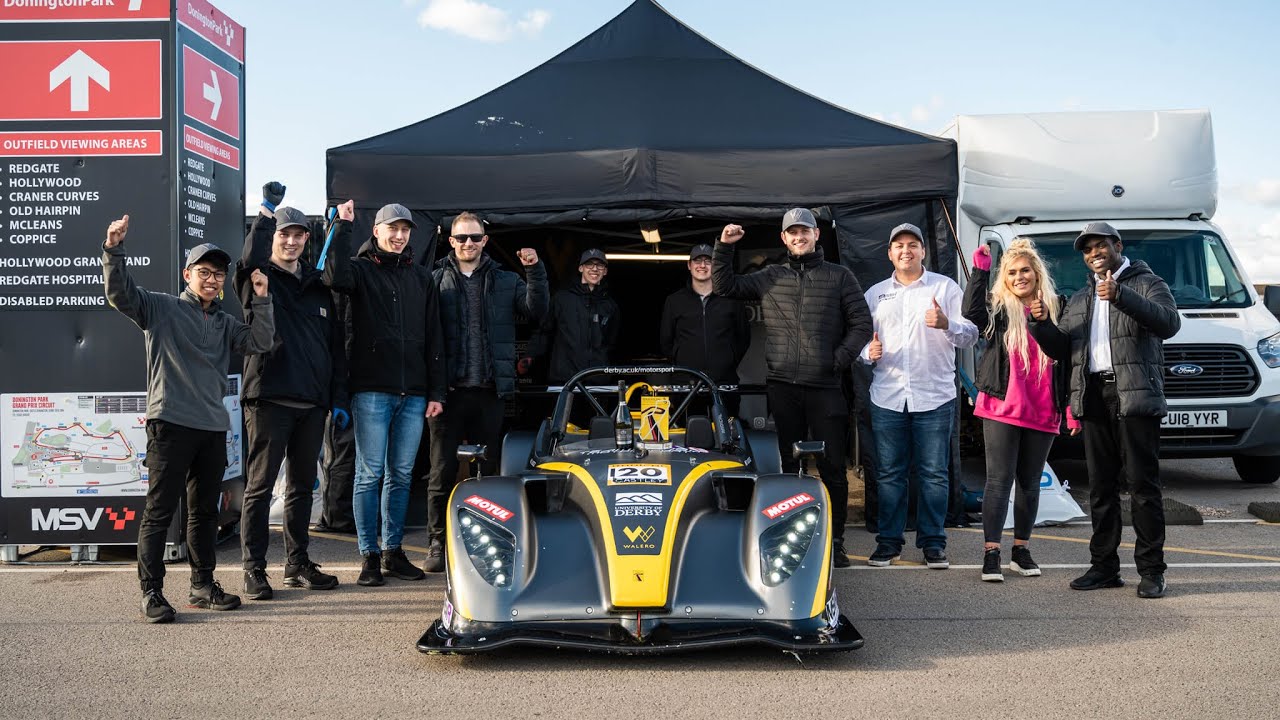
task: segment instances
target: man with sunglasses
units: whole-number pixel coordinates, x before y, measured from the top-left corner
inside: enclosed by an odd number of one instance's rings
[[[272,491],[282,462],[287,459],[283,522],[285,551],[284,586],[324,591],[338,586],[338,578],[320,571],[308,554],[312,496],[326,419],[332,409],[335,424],[341,428],[349,424],[343,326],[333,307],[332,292],[323,284],[322,273],[302,257],[310,236],[310,221],[298,208],[280,206],[287,188],[276,181],[263,186],[263,199],[245,243],[235,276],[237,290],[245,302],[245,318],[252,318],[254,310],[248,296],[253,271],[270,275],[277,340],[271,352],[246,358],[242,394],[247,436],[246,481],[242,507],[241,532],[245,595],[251,599],[264,600],[274,596],[266,571],[266,555],[269,543],[269,514]]]
[[[428,572],[441,572],[444,567],[443,551],[446,505],[458,472],[456,449],[460,443],[483,444],[490,449],[481,471],[491,474],[497,467],[505,400],[515,393],[516,377],[515,325],[519,317],[536,324],[546,313],[549,300],[547,274],[535,251],[524,247],[515,253],[527,275],[527,281],[518,274],[502,269],[484,250],[489,240],[479,217],[467,211],[454,218],[449,239],[453,252],[438,262],[433,274],[440,293],[440,313],[449,386],[445,404],[446,413],[429,419],[431,468],[428,484],[428,531],[430,542],[424,569]]]
[[[258,270],[251,273],[253,320],[247,325],[221,310],[220,302],[231,256],[210,242],[189,250],[182,274],[186,287],[179,297],[138,288],[128,273],[123,243],[129,229],[128,214],[108,225],[102,260],[107,301],[144,331],[147,360],[148,406],[146,415],[148,488],[138,539],[138,571],[143,594],[142,613],[148,623],[173,622],[176,612],[163,595],[165,536],[184,491],[188,502],[187,546],[191,568],[190,607],[230,611],[240,605],[240,597],[225,593],[214,579],[218,502],[227,461],[226,445],[230,422],[223,402],[231,353],[254,354],[270,351],[275,329],[268,277]]]

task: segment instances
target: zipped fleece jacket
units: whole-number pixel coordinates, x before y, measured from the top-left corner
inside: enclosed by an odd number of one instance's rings
[[[227,392],[229,366],[232,352],[249,355],[267,352],[271,349],[275,330],[271,296],[262,297],[252,296],[253,321],[247,325],[221,310],[221,303],[216,301],[204,309],[199,298],[186,289],[178,296],[145,290],[135,284],[126,267],[124,242],[112,248],[104,248],[102,260],[106,296],[109,303],[144,331],[147,365],[148,401],[148,420],[161,420],[197,430],[224,432],[230,430],[230,421],[223,399]]]
[[[257,268],[268,275],[276,329],[276,340],[271,351],[246,358],[242,398],[246,400],[283,400],[306,403],[328,410],[332,407],[347,408],[345,335],[343,320],[335,310],[332,292],[323,284],[322,272],[300,261],[300,277],[270,262],[276,219],[259,213],[246,237],[241,258],[236,267],[235,279],[237,291],[244,302],[245,317],[251,321],[253,316],[252,271]]]
[[[824,260],[820,249],[799,257],[789,256],[786,263],[772,265],[746,275],[738,275],[734,268],[735,245],[716,241],[713,253],[713,289],[716,294],[739,299],[760,299],[762,315],[767,332],[766,341],[767,379],[810,387],[840,387],[840,378],[872,337],[872,319],[858,280],[848,268]]]
[[[750,341],[750,328],[745,309],[741,301],[712,294],[704,301],[689,283],[683,288],[668,296],[665,302],[660,327],[660,346],[663,353],[672,359],[675,365],[700,369],[718,383],[737,384],[739,380],[737,369],[748,348]]]
[[[349,297],[352,334],[349,387],[350,393],[371,392],[425,396],[429,402],[444,402],[447,386],[437,287],[428,268],[414,262],[409,245],[399,254],[381,252],[372,238],[364,243],[355,258],[350,253],[352,223],[339,219],[325,262],[323,277],[325,285]]]
[[[556,293],[552,300],[548,314],[530,342],[530,355],[538,358],[550,353],[548,376],[550,384],[562,384],[582,369],[608,365],[619,334],[620,318],[619,308],[603,282],[592,292],[586,284],[575,280],[566,288]]]
[[[493,380],[498,396],[505,398],[513,394],[516,386],[516,339],[515,324],[517,315],[524,316],[535,327],[548,312],[549,292],[546,270],[542,261],[526,268],[528,282],[516,273],[502,269],[487,255],[483,255],[471,279],[481,283],[481,296],[484,313],[478,324],[467,316],[468,308],[463,276],[457,265],[456,257],[451,254],[437,262],[433,275],[439,289],[441,308],[441,322],[444,333],[449,382],[453,383],[465,374],[464,363],[474,363],[478,359],[467,356],[465,339],[469,327],[477,326],[483,331],[488,350],[489,367],[481,369]]]
[[[1164,390],[1163,341],[1174,336],[1181,327],[1181,319],[1168,285],[1143,261],[1132,261],[1129,267],[1117,280],[1117,293],[1111,303],[1108,325],[1120,416],[1145,417],[1162,417],[1168,413]],[[1088,284],[1075,293],[1068,302],[1056,326],[1051,321],[1030,322],[1030,332],[1050,358],[1070,360],[1070,408],[1076,418],[1094,417],[1087,412],[1101,413],[1103,409],[1085,406],[1090,330],[1096,299],[1096,279],[1091,271]]]

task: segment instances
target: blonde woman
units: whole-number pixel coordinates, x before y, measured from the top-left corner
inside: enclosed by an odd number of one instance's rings
[[[1014,538],[1009,571],[1028,577],[1042,575],[1027,546],[1037,514],[1042,471],[1065,409],[1066,367],[1045,354],[1028,331],[1029,317],[1058,319],[1062,304],[1044,264],[1032,241],[1016,237],[1004,254],[992,280],[990,249],[981,245],[973,255],[974,270],[965,294],[963,315],[975,324],[988,343],[977,370],[978,394],[974,414],[983,421],[986,454],[986,480],[982,508],[985,541],[982,581],[1001,582],[1000,541],[1007,515],[1011,489],[1017,485],[1014,507]],[[1073,435],[1079,426],[1068,416]]]

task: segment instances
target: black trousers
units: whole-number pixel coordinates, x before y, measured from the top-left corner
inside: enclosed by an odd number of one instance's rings
[[[167,532],[184,491],[187,505],[187,527],[186,538],[192,585],[205,585],[212,581],[216,562],[215,548],[219,497],[224,473],[227,466],[226,432],[199,430],[155,419],[146,422],[147,452],[145,463],[149,473],[146,500],[138,536],[138,570],[142,592],[162,588],[165,574],[164,555]]]
[[[1016,485],[1014,512],[1014,539],[1028,541],[1038,513],[1041,479],[1045,462],[1055,438],[1053,434],[983,418],[986,467],[986,478],[982,504],[982,514],[985,542],[1000,543],[1007,516],[1010,493]]]
[[[353,491],[355,468],[355,439],[353,421],[344,429],[337,428],[331,418],[326,425],[323,452],[323,471],[325,479],[323,494],[321,525],[328,530],[355,533],[353,503]]]
[[[269,542],[269,515],[272,493],[282,462],[287,460],[285,475],[284,532],[287,568],[300,568],[308,563],[308,532],[327,409],[318,407],[292,408],[266,401],[244,402],[247,443],[247,471],[241,518],[242,559],[245,570],[266,567],[266,555]]]
[[[842,391],[837,388],[816,388],[771,381],[767,383],[768,406],[774,418],[784,472],[798,472],[800,463],[792,457],[792,443],[811,438],[825,443],[827,453],[818,463],[820,476],[831,497],[832,528],[833,540],[843,541],[845,525],[847,520],[848,485],[846,472],[849,425],[849,408]]]
[[[455,388],[448,393],[445,404],[445,413],[428,420],[431,438],[431,466],[427,493],[428,513],[428,532],[430,540],[443,540],[445,532],[445,515],[448,498],[456,482],[458,470],[457,447],[462,443],[487,445],[487,459],[481,463],[481,472],[488,475],[496,472],[501,451],[501,434],[505,403],[492,388]]]
[[[1134,556],[1139,575],[1163,574],[1167,567],[1164,560],[1165,525],[1158,458],[1160,419],[1152,417],[1120,417],[1116,384],[1090,375],[1087,380],[1085,405],[1091,410],[1090,416],[1080,418],[1090,481],[1090,497],[1093,532],[1090,544],[1091,561],[1094,566],[1108,572],[1119,572],[1118,550],[1122,529],[1120,490],[1126,488],[1130,496],[1133,526],[1136,536]]]

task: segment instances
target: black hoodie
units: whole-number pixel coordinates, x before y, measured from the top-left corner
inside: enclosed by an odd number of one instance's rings
[[[603,283],[590,292],[589,286],[578,281],[553,296],[548,314],[530,342],[530,356],[540,357],[550,352],[548,379],[550,384],[562,384],[579,371],[590,367],[607,365],[618,337],[620,320],[618,306]]]

